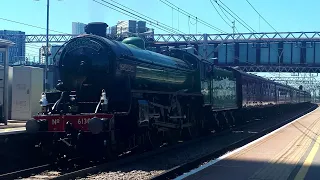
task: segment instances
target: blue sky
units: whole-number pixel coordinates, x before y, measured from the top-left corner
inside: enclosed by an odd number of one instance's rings
[[[310,0],[249,0],[254,7],[260,12],[262,16],[268,20],[273,27],[278,31],[318,31],[320,25],[317,18],[320,5],[320,1]],[[50,29],[66,33],[71,33],[71,22],[81,22],[86,23],[94,21],[103,21],[111,25],[115,25],[118,20],[134,19],[99,4],[91,0],[50,0]],[[158,21],[174,27],[185,33],[216,33],[217,32],[199,23],[197,25],[197,32],[196,31],[195,19],[188,23],[189,19],[184,15],[178,13],[158,0],[115,0],[118,2]],[[0,18],[8,19],[46,28],[46,0],[1,0],[1,5]],[[232,30],[219,16],[213,7],[209,0],[188,1],[186,0],[170,0],[170,2],[193,15],[227,32],[232,32]],[[256,31],[265,32],[275,31],[261,19],[259,24],[259,16],[250,6],[245,0],[221,0],[225,4],[239,16]],[[0,29],[17,30],[25,31],[28,34],[45,34],[45,30],[5,21],[0,19]],[[243,26],[236,22],[236,26],[239,32],[249,32]],[[28,49],[34,53],[35,45],[28,45]],[[167,33],[159,30],[155,27],[156,33]],[[105,1],[111,2],[110,0]]]

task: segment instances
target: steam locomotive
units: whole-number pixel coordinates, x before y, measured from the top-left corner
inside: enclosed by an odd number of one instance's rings
[[[230,67],[222,68],[216,67],[211,63],[185,51],[173,48],[163,53],[157,53],[146,50],[144,41],[137,37],[129,37],[120,42],[106,38],[107,23],[90,23],[85,27],[86,33],[70,40],[61,47],[54,58],[61,79],[57,85],[57,91],[43,93],[40,102],[42,111],[25,125],[28,132],[36,133],[42,146],[60,155],[62,150],[87,153],[90,148],[96,155],[98,151],[112,155],[142,147],[154,148],[165,142],[173,143],[182,138],[193,138],[205,132],[220,131],[242,123],[243,119],[249,110],[259,111],[266,108],[283,104],[295,104],[310,102],[311,95],[307,92],[253,75],[242,72]]]

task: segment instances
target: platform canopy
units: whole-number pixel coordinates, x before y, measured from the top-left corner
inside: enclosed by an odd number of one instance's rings
[[[3,39],[0,39],[0,48],[7,48],[11,46],[14,46],[16,44],[11,41]]]
[[[4,77],[3,81],[4,85],[3,92],[3,100],[2,111],[1,116],[4,117],[0,119],[0,123],[5,123],[3,124],[7,125],[8,115],[9,112],[8,111],[8,90],[8,53],[9,55],[8,49],[10,46],[14,46],[16,44],[11,41],[6,40],[4,39],[0,39],[0,53],[3,53],[2,58],[3,58],[4,72]]]

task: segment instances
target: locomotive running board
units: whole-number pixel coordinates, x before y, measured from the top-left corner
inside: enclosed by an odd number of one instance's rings
[[[143,93],[158,94],[166,94],[170,95],[176,92],[172,92],[158,91],[142,90],[131,90],[131,93]],[[191,96],[189,95],[194,96],[202,96],[202,94],[200,93],[194,93],[192,92],[188,93],[182,92],[177,93],[180,95],[186,95]]]
[[[168,123],[160,121],[155,121],[155,122],[154,124],[159,126],[173,129],[181,129],[189,127],[193,126],[192,125],[191,123],[187,123],[180,125],[181,124]]]

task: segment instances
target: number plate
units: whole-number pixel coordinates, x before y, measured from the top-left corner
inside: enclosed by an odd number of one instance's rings
[[[38,116],[34,116],[34,119],[38,120],[42,120],[46,119],[48,122],[48,131],[53,132],[64,132],[65,130],[65,123],[69,121],[75,129],[84,131],[88,131],[88,122],[91,118],[95,117],[100,118],[110,119],[114,117],[113,116],[112,114],[95,114],[97,115],[92,114],[89,115],[68,115],[64,116],[56,115],[46,115],[48,116],[42,115]]]

